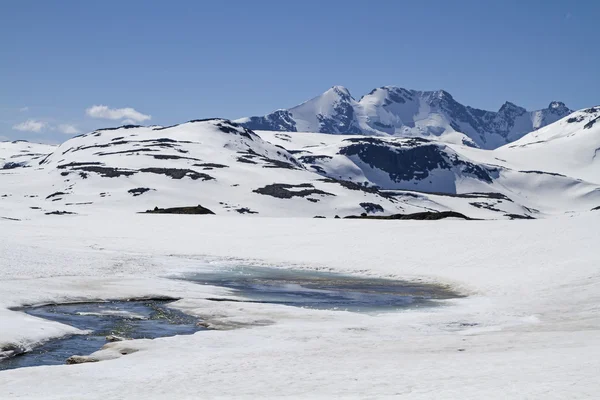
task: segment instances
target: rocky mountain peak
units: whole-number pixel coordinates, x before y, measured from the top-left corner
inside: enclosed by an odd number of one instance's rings
[[[527,111],[525,108],[518,106],[512,102],[506,101],[501,107],[499,110],[499,113],[507,115],[522,115],[526,113]]]
[[[553,101],[549,104],[548,109],[556,113],[566,115],[570,113],[571,113],[571,111],[565,104],[565,103],[558,101]]]
[[[436,136],[442,141],[461,144],[468,142],[481,148],[492,149],[518,139],[526,134],[556,121],[572,112],[561,102],[553,101],[547,109],[531,111],[507,101],[497,112],[484,110],[466,106],[456,101],[450,93],[444,90],[428,91],[409,90],[394,86],[383,86],[373,90],[356,101],[351,95],[348,89],[342,86],[333,86],[321,95],[288,110],[282,110],[260,117],[249,117],[237,121],[249,129],[300,131],[339,134],[360,134],[376,136],[400,136],[423,137]]]
[[[346,100],[353,100],[353,98],[347,88],[343,86],[342,86],[337,85],[332,87],[326,92],[323,94],[326,95],[332,93],[340,97],[341,99]]]

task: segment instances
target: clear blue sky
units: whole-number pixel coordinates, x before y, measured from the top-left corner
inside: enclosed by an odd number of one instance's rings
[[[594,0],[410,1],[305,0],[301,1],[182,1],[123,0],[83,1],[1,0],[0,13],[0,136],[42,141],[62,141],[69,137],[65,133],[118,125],[132,113],[112,109],[130,107],[152,118],[142,123],[167,125],[192,119],[218,116],[230,118],[264,114],[273,110],[293,106],[336,85],[347,86],[356,98],[381,85],[393,85],[420,90],[445,89],[464,104],[496,111],[506,99],[529,109],[545,108],[551,100],[561,100],[573,109],[600,104],[598,33],[600,2]],[[94,105],[104,105],[111,109],[100,109],[88,116],[85,110]]]

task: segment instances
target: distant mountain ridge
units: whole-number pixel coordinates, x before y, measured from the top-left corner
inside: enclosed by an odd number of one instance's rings
[[[436,137],[442,141],[487,149],[493,149],[514,141],[533,131],[557,121],[573,112],[563,102],[552,101],[546,109],[530,111],[507,101],[497,112],[478,109],[460,104],[447,91],[419,91],[390,86],[386,86],[375,89],[357,101],[344,86],[335,86],[322,94],[295,107],[277,110],[267,115],[242,118],[234,121],[249,129],[258,130],[296,132],[312,132],[336,134],[359,134],[377,136]]]
[[[191,207],[203,206],[218,215],[248,215],[274,217],[329,217],[368,214],[386,215],[438,211],[455,211],[473,218],[491,219],[540,218],[563,213],[596,210],[600,205],[600,106],[577,111],[514,142],[492,151],[418,137],[377,136],[265,131],[255,132],[225,119],[194,120],[173,126],[125,126],[97,130],[71,138],[58,147],[22,142],[0,142],[0,219],[23,220],[37,216],[119,212],[133,213],[156,208]],[[330,103],[325,100],[321,105],[326,112]],[[436,98],[446,102],[444,93]],[[322,117],[316,121],[332,122]]]

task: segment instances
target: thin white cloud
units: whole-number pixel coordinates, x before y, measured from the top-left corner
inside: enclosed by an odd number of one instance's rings
[[[139,123],[151,119],[151,116],[139,112],[133,108],[128,107],[126,108],[114,109],[104,105],[95,105],[85,110],[87,115],[93,118],[107,119],[114,120],[120,120],[124,119]]]
[[[70,124],[59,124],[57,128],[59,132],[70,135],[74,135],[80,133],[80,130],[75,127],[74,125]]]
[[[29,107],[25,106],[26,107],[19,108],[20,113],[21,112],[25,112],[29,111]]]
[[[31,119],[15,125],[12,128],[19,131],[29,132],[33,132],[38,133],[45,129],[47,125],[45,122]]]

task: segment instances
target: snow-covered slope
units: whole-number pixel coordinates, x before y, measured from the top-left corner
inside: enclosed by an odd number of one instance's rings
[[[303,133],[284,134],[275,132],[259,131],[261,136],[271,142],[286,146],[306,168],[328,177],[347,180],[368,186],[374,186],[406,196],[406,190],[419,197],[419,204],[436,204],[435,209],[441,204],[445,207],[472,215],[474,207],[496,212],[496,216],[507,214],[527,215],[537,217],[548,213],[553,214],[567,211],[588,210],[600,204],[600,191],[597,183],[584,181],[578,176],[563,176],[548,168],[533,168],[523,169],[508,162],[503,162],[496,157],[496,151],[483,150],[459,145],[452,145],[420,138],[371,137],[354,135],[350,136]],[[469,198],[473,193],[488,193],[487,198]],[[512,207],[510,212],[506,206],[510,203]]]
[[[34,156],[15,146],[33,146],[25,143],[10,144],[3,154],[11,159],[16,154],[27,154],[27,161],[0,172],[0,218],[22,218],[49,213],[139,212],[156,207],[193,206],[199,204],[219,214],[271,216],[331,217],[367,213],[380,215],[426,211],[457,211],[474,218],[538,217],[570,211],[587,211],[600,205],[600,180],[595,174],[595,149],[600,148],[594,123],[598,109],[584,110],[524,138],[515,145],[492,151],[420,138],[261,131],[255,132],[224,119],[200,120],[169,127],[149,126],[126,126],[96,131],[73,138],[57,147],[41,147]],[[571,148],[568,159],[551,161],[561,148]],[[580,166],[579,170],[570,167],[574,163]],[[53,151],[45,157],[43,151]]]
[[[234,121],[253,130],[268,130],[292,132],[315,132],[339,134],[359,134],[363,131],[358,127],[357,112],[359,104],[350,94],[348,90],[341,86],[335,86],[320,95],[288,110],[279,110],[262,117],[244,118]]]
[[[9,142],[11,141],[0,142],[0,169],[10,169],[28,166],[30,166],[34,161],[44,157],[54,151],[56,146],[43,144],[33,143],[21,140]]]
[[[459,104],[447,91],[418,91],[389,86],[378,88],[356,101],[345,87],[335,86],[323,94],[289,110],[279,110],[262,117],[243,118],[236,121],[251,129],[297,132],[316,132],[338,134],[360,134],[382,136],[436,137],[443,141],[488,149],[493,149],[518,139],[526,134],[556,121],[573,112],[560,102],[553,102],[545,109],[530,112],[507,101],[498,112],[481,110]]]
[[[225,120],[194,121],[171,127],[146,127],[130,126],[100,130],[68,140],[38,162],[35,168],[17,168],[1,173],[0,216],[20,218],[24,209],[37,214],[57,211],[78,213],[103,212],[136,212],[158,207],[192,206],[199,204],[219,214],[251,214],[274,216],[303,216],[360,214],[365,211],[365,204],[374,204],[390,213],[424,211],[422,207],[397,200],[372,189],[366,189],[355,184],[338,182],[308,170],[288,151],[264,140],[249,130]]]
[[[524,169],[539,169],[579,178],[595,183],[600,184],[600,106],[578,111],[552,125],[547,126],[529,134],[517,141],[493,151],[497,157],[516,167]]]

